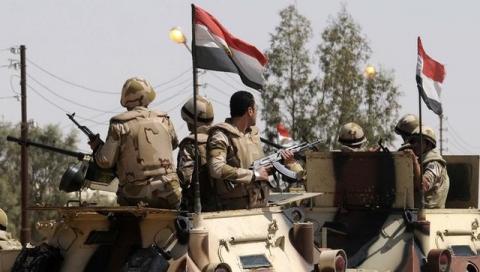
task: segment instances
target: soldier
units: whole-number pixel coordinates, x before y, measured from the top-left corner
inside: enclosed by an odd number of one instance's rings
[[[180,179],[182,190],[182,209],[193,210],[194,192],[194,187],[192,183],[195,163],[195,135],[193,134],[194,126],[194,113],[193,109],[194,105],[194,99],[192,98],[184,104],[181,110],[181,117],[187,124],[190,134],[181,141],[179,145],[179,151],[177,159],[177,172]],[[202,209],[206,211],[211,210],[213,205],[212,202],[215,199],[211,197],[211,188],[208,173],[206,147],[208,136],[208,131],[213,121],[214,117],[213,107],[210,101],[201,96],[197,96],[197,137],[200,163],[198,167],[199,171],[199,180],[201,195],[201,199]]]
[[[117,202],[121,205],[128,205],[147,204],[151,207],[175,209],[179,207],[181,195],[179,181],[173,161],[172,150],[178,146],[178,140],[174,128],[167,114],[150,110],[146,107],[155,99],[155,92],[151,85],[143,79],[135,77],[127,80],[122,89],[120,104],[129,110],[114,117],[110,120],[109,132],[105,144],[101,147],[99,138],[89,143],[94,152],[96,163],[103,168],[110,168],[115,167],[119,182],[117,194]]]
[[[449,179],[445,161],[435,148],[436,146],[436,138],[435,133],[431,127],[422,126],[422,143],[420,140],[420,128],[415,129],[409,141],[413,149],[408,149],[404,151],[412,156],[414,166],[415,186],[418,190],[423,190],[424,196],[424,208],[445,208],[445,203],[447,198],[449,187]],[[423,175],[421,177],[420,163],[422,163],[424,171]],[[420,146],[421,148],[423,154],[420,154]],[[423,158],[421,162],[419,162],[419,158]]]
[[[365,144],[367,140],[366,139],[363,129],[357,124],[353,122],[350,122],[343,125],[340,130],[338,138],[338,142],[340,143],[340,151],[345,152],[355,152],[366,151]]]
[[[217,124],[210,129],[207,144],[207,154],[209,173],[216,191],[216,201],[219,209],[240,209],[262,207],[266,206],[269,194],[269,189],[267,184],[269,175],[268,169],[264,167],[254,170],[248,169],[254,161],[263,157],[263,151],[260,145],[260,137],[258,129],[255,126],[257,113],[257,109],[253,95],[245,91],[238,91],[231,96],[230,103],[230,112],[231,118],[226,119],[224,123]],[[300,165],[294,160],[292,151],[282,151],[282,157],[287,167],[296,169]],[[292,165],[299,165],[295,167]]]
[[[403,142],[401,148],[400,146],[399,151],[406,149],[411,148],[411,147],[408,143],[409,138],[411,137],[413,132],[419,125],[419,121],[416,115],[411,114],[407,114],[400,118],[399,120],[395,127],[395,133],[401,136],[404,142]]]
[[[8,223],[8,218],[5,212],[1,209],[0,210],[0,250],[15,250],[23,248],[19,241],[15,239],[13,239],[10,233],[6,231]]]

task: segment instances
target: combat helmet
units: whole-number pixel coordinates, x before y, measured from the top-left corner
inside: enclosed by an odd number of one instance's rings
[[[436,135],[433,129],[427,126],[422,125],[422,129],[421,133],[424,138],[432,144],[435,149],[436,146]],[[420,127],[418,127],[413,131],[412,136],[413,137],[419,137],[420,135]]]
[[[358,146],[366,142],[366,138],[363,129],[357,124],[353,122],[350,122],[343,125],[340,130],[338,138],[338,142],[342,144],[342,145],[351,146]]]
[[[213,107],[210,101],[205,98],[201,96],[197,95],[197,125],[200,126],[205,125],[209,125],[213,122],[214,116]],[[184,105],[181,110],[181,116],[184,121],[191,125],[195,124],[194,123],[194,99],[190,98]]]
[[[419,126],[419,121],[416,115],[412,114],[407,114],[400,118],[399,120],[395,127],[395,132],[399,135],[408,137],[412,135],[413,131]]]
[[[8,224],[8,218],[5,212],[1,209],[0,210],[0,230],[6,230],[6,228]]]
[[[121,99],[120,104],[128,109],[132,108],[136,106],[148,106],[155,98],[155,92],[153,88],[144,78],[134,77],[127,80],[124,84],[122,88]]]

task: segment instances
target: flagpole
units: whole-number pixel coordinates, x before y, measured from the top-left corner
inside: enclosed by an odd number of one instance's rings
[[[191,3],[192,13],[192,47],[191,45],[193,76],[193,91],[194,109],[193,107],[194,115],[194,124],[193,131],[195,143],[195,151],[194,176],[194,211],[198,216],[201,212],[200,189],[199,180],[199,151],[198,146],[197,123],[197,104],[196,98],[198,93],[197,72],[196,57],[195,34],[195,5]]]
[[[422,124],[422,103],[421,92],[420,88],[418,94],[419,108],[419,124],[420,144],[420,154],[419,158],[420,162],[420,197],[421,209],[425,208],[424,207],[424,202],[423,181],[423,145]]]

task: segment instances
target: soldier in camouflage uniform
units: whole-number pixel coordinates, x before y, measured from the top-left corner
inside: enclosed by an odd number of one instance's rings
[[[367,151],[365,147],[365,143],[367,142],[363,129],[357,124],[353,122],[351,122],[343,125],[340,130],[338,138],[338,142],[340,145],[340,151],[345,152],[354,152]]]
[[[209,172],[216,194],[217,209],[246,209],[266,206],[269,194],[268,181],[269,172],[267,168],[263,167],[253,170],[249,169],[253,161],[262,158],[264,154],[260,144],[260,137],[258,129],[255,127],[257,111],[253,95],[245,91],[238,91],[231,96],[230,103],[230,110],[231,118],[226,119],[224,123],[216,124],[210,129],[207,144],[207,155]],[[299,166],[293,158],[293,153],[290,151],[283,151],[282,156],[287,167],[295,171]]]
[[[194,185],[192,184],[195,164],[195,135],[193,134],[194,126],[194,99],[192,98],[183,105],[181,112],[181,117],[187,124],[190,134],[181,141],[179,145],[179,151],[177,159],[177,172],[180,179],[182,190],[182,208],[193,212],[194,194]],[[202,210],[207,211],[211,210],[214,206],[212,194],[208,173],[206,147],[208,136],[208,131],[213,121],[214,117],[213,107],[210,101],[201,96],[197,96],[197,137],[200,163],[198,167],[199,171],[199,180],[201,195],[201,200]]]
[[[425,208],[445,208],[445,203],[447,198],[449,187],[449,179],[445,161],[436,149],[436,137],[432,128],[424,126],[422,126],[422,143],[420,140],[420,129],[418,126],[412,134],[409,141],[413,149],[413,152],[410,148],[404,151],[411,155],[413,160],[414,166],[415,186],[417,190],[423,190],[424,196],[423,204]],[[423,175],[421,175],[420,163],[422,163],[424,171]],[[420,147],[422,147],[422,154],[420,154]]]
[[[8,223],[8,218],[5,212],[1,209],[0,210],[0,250],[14,250],[21,249],[22,247],[20,243],[20,242],[15,239],[13,239],[10,233],[6,231]]]
[[[414,131],[419,125],[419,121],[416,115],[411,114],[407,114],[400,118],[399,120],[395,127],[395,133],[401,136],[403,140],[404,141],[399,149],[399,151],[401,151],[407,149],[411,149],[411,146],[408,142]]]
[[[147,204],[151,207],[175,209],[179,207],[181,196],[180,186],[173,159],[172,150],[178,146],[178,140],[174,128],[167,114],[162,112],[157,112],[146,108],[155,99],[155,92],[150,84],[143,79],[135,77],[127,80],[122,88],[121,103],[128,111],[111,118],[109,130],[105,144],[101,147],[99,137],[90,144],[95,153],[96,163],[103,168],[110,168],[115,167],[119,182],[119,187],[117,193],[117,200],[120,205],[128,205]]]

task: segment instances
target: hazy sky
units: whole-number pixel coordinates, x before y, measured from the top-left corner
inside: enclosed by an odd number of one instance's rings
[[[38,124],[57,123],[66,131],[73,128],[64,111],[71,112],[93,121],[82,121],[105,138],[110,116],[123,110],[119,104],[119,93],[125,80],[133,76],[141,76],[158,86],[153,108],[169,112],[180,137],[187,135],[187,129],[180,117],[180,107],[191,94],[191,59],[186,49],[168,40],[168,30],[179,25],[190,39],[191,35],[191,1],[123,1],[119,0],[91,1],[78,0],[18,1],[0,0],[0,115],[3,120],[17,122],[21,119],[20,104],[13,96],[19,91],[19,71],[7,67],[10,59],[18,59],[19,55],[11,54],[8,47],[26,44],[28,63],[28,119],[34,119]],[[477,87],[480,40],[480,15],[480,1],[379,1],[345,1],[347,8],[368,38],[373,51],[371,64],[394,70],[396,82],[403,94],[400,100],[402,107],[400,114],[418,113],[418,95],[415,83],[416,49],[416,37],[421,35],[426,53],[446,65],[447,72],[442,99],[447,120],[446,145],[450,154],[478,154],[480,150],[478,139],[480,129],[475,121],[480,115],[480,94]],[[268,48],[270,35],[279,21],[279,11],[290,4],[296,4],[299,11],[311,21],[314,34],[311,44],[311,50],[320,42],[320,33],[328,23],[329,16],[334,16],[341,7],[341,1],[303,1],[244,0],[240,1],[192,1],[217,17],[232,33],[264,50]],[[235,74],[208,72],[200,77],[200,83],[207,83],[201,91],[213,100],[216,116],[215,121],[222,121],[228,114],[228,98],[236,89],[246,89]],[[438,130],[438,118],[424,106],[424,121]],[[86,138],[82,138],[81,147],[86,150]],[[57,78],[85,87],[76,87]]]

